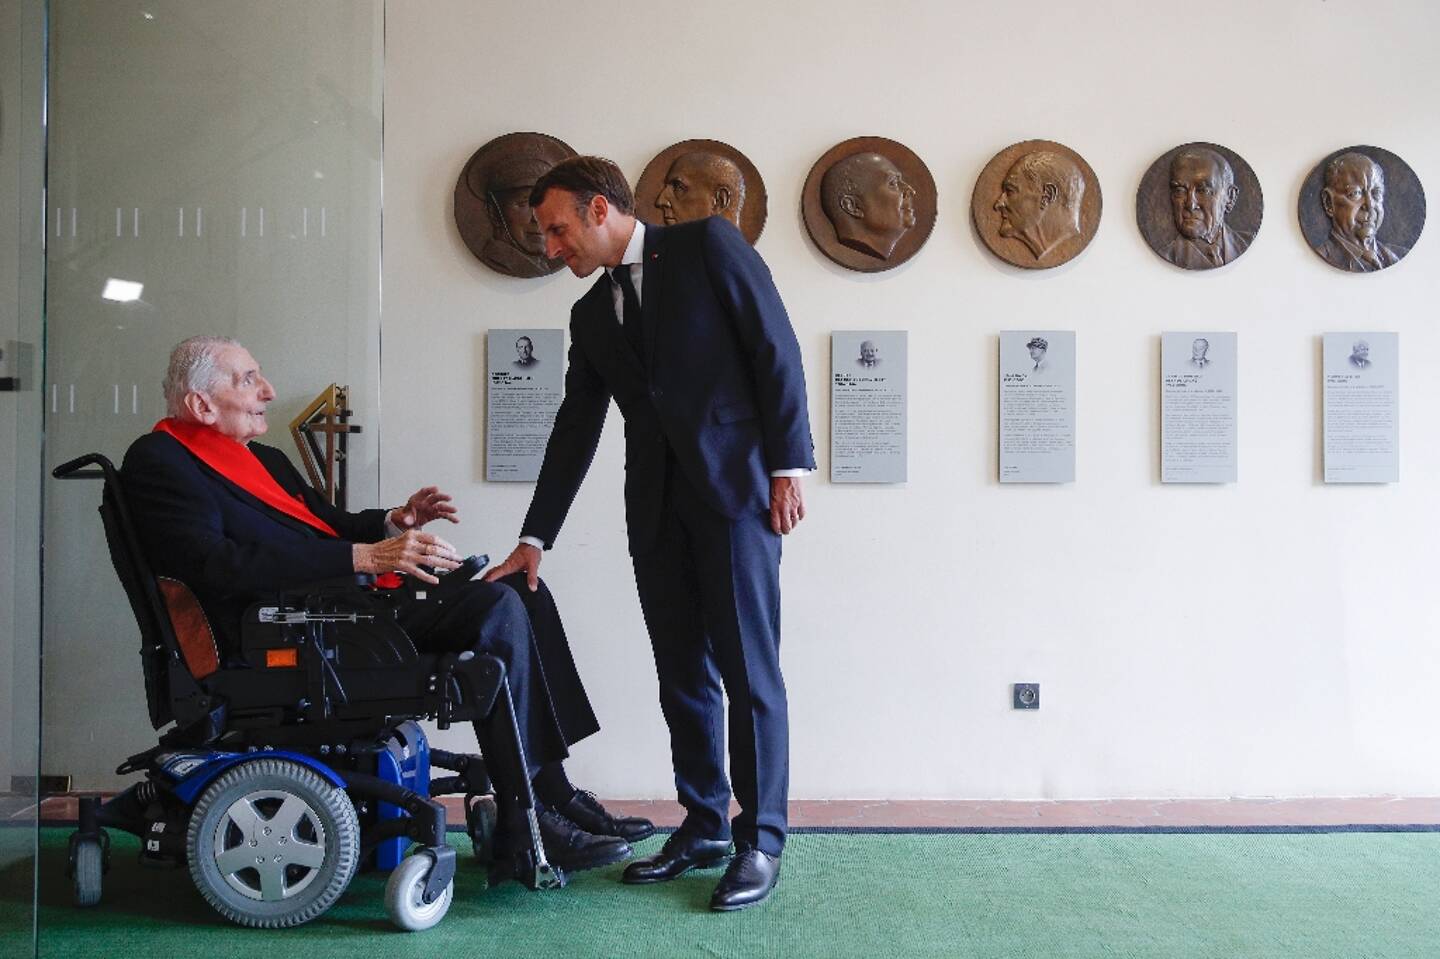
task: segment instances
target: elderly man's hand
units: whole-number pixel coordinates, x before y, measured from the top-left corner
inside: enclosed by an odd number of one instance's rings
[[[801,481],[800,477],[771,477],[771,505],[770,512],[772,528],[777,534],[789,534],[805,516],[805,511]]]
[[[510,555],[501,563],[493,567],[484,574],[483,581],[490,582],[522,570],[526,572],[528,589],[533,592],[538,589],[538,570],[543,554],[542,550],[530,544],[522,543],[517,545]]]
[[[445,519],[452,523],[458,523],[458,512],[451,503],[452,497],[433,486],[428,486],[419,490],[410,497],[405,505],[392,510],[389,516],[390,521],[399,529],[418,529],[434,519]]]
[[[460,566],[460,557],[452,545],[435,535],[414,530],[409,530],[401,535],[372,544],[356,543],[352,545],[352,561],[355,571],[377,575],[395,571],[403,572],[432,585],[439,582],[438,578],[424,571],[421,566],[448,571]]]

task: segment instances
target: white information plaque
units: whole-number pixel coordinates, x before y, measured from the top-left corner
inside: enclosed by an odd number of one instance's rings
[[[558,329],[489,330],[487,341],[487,381],[486,480],[532,482],[537,479],[544,452],[563,393],[564,356],[563,352],[564,332]]]
[[[999,369],[999,480],[1003,483],[1063,483],[1075,481],[1076,368],[1075,337],[1074,331],[1005,331],[1000,334]]]
[[[907,477],[907,333],[903,331],[848,331],[832,333],[831,481],[837,483],[904,483]]]
[[[1232,483],[1237,481],[1237,335],[1232,332],[1175,332],[1162,334],[1161,363],[1161,480],[1165,483]]]
[[[1398,419],[1398,333],[1324,333],[1322,355],[1324,411],[1323,423],[1324,449],[1324,478],[1326,483],[1390,483],[1399,481]]]

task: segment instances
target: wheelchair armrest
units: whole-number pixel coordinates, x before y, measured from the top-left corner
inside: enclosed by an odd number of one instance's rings
[[[375,578],[373,574],[357,572],[342,576],[318,580],[276,591],[284,597],[305,596],[341,590],[352,590],[374,586]]]
[[[322,607],[329,608],[338,601],[341,605],[357,609],[368,608],[368,601],[372,594],[370,587],[374,586],[375,576],[367,573],[353,573],[344,576],[332,577],[274,590],[264,596],[265,603],[285,609],[307,610]]]

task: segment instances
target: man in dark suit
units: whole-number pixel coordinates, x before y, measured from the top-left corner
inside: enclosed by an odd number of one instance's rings
[[[547,238],[547,256],[560,258],[580,277],[606,269],[573,309],[565,398],[557,416],[518,547],[487,579],[523,571],[534,588],[542,549],[551,547],[591,463],[611,397],[625,416],[627,527],[637,586],[654,652],[684,822],[658,855],[627,867],[625,882],[658,882],[725,859],[733,834],[737,853],[711,899],[712,908],[729,912],[767,899],[776,884],[787,825],[788,759],[787,702],[779,661],[781,539],[805,516],[799,476],[815,468],[799,346],[767,267],[733,225],[718,217],[667,227],[647,226],[635,219],[632,190],[613,162],[592,156],[563,161],[538,180],[530,200]],[[722,683],[729,700],[730,769],[741,811],[731,826],[722,733]]]
[[[239,632],[244,610],[266,593],[355,572],[379,574],[401,571],[433,585],[439,580],[424,567],[447,572],[460,564],[452,545],[420,528],[437,519],[459,522],[449,496],[430,486],[419,490],[400,508],[349,513],[327,503],[307,486],[281,451],[252,441],[266,432],[266,409],[275,394],[253,357],[237,341],[216,337],[194,337],[173,351],[164,386],[169,416],[129,448],[121,474],[147,559],[157,575],[178,579],[192,589],[218,637],[222,664],[240,667]],[[561,763],[571,744],[599,730],[574,665],[559,614],[547,590],[516,589],[519,581],[466,583],[446,607],[401,621],[421,651],[477,650],[498,655],[505,663],[519,729],[542,810],[539,823],[549,859],[570,872],[619,861],[630,854],[628,842],[654,831],[648,821],[612,817],[593,797],[570,786]],[[477,722],[477,736],[485,743],[488,730]]]

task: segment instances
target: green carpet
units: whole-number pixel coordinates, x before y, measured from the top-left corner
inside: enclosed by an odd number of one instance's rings
[[[210,912],[185,872],[147,869],[135,860],[136,840],[119,833],[102,903],[90,911],[71,908],[63,867],[67,829],[49,828],[42,831],[40,953],[44,957],[208,957],[425,957],[785,957],[1063,957],[1390,959],[1440,956],[1440,833],[1224,834],[793,834],[780,887],[771,902],[746,912],[721,916],[705,908],[718,871],[689,875],[669,884],[636,888],[619,884],[620,866],[581,874],[558,892],[530,893],[514,882],[488,892],[462,834],[449,837],[462,855],[454,905],[437,928],[418,934],[399,933],[388,924],[382,906],[383,876],[362,874],[332,911],[305,927],[275,932],[234,928]],[[0,872],[0,955],[25,955],[29,940],[15,931],[29,922],[28,864]],[[642,854],[659,848],[657,836],[639,846]]]

